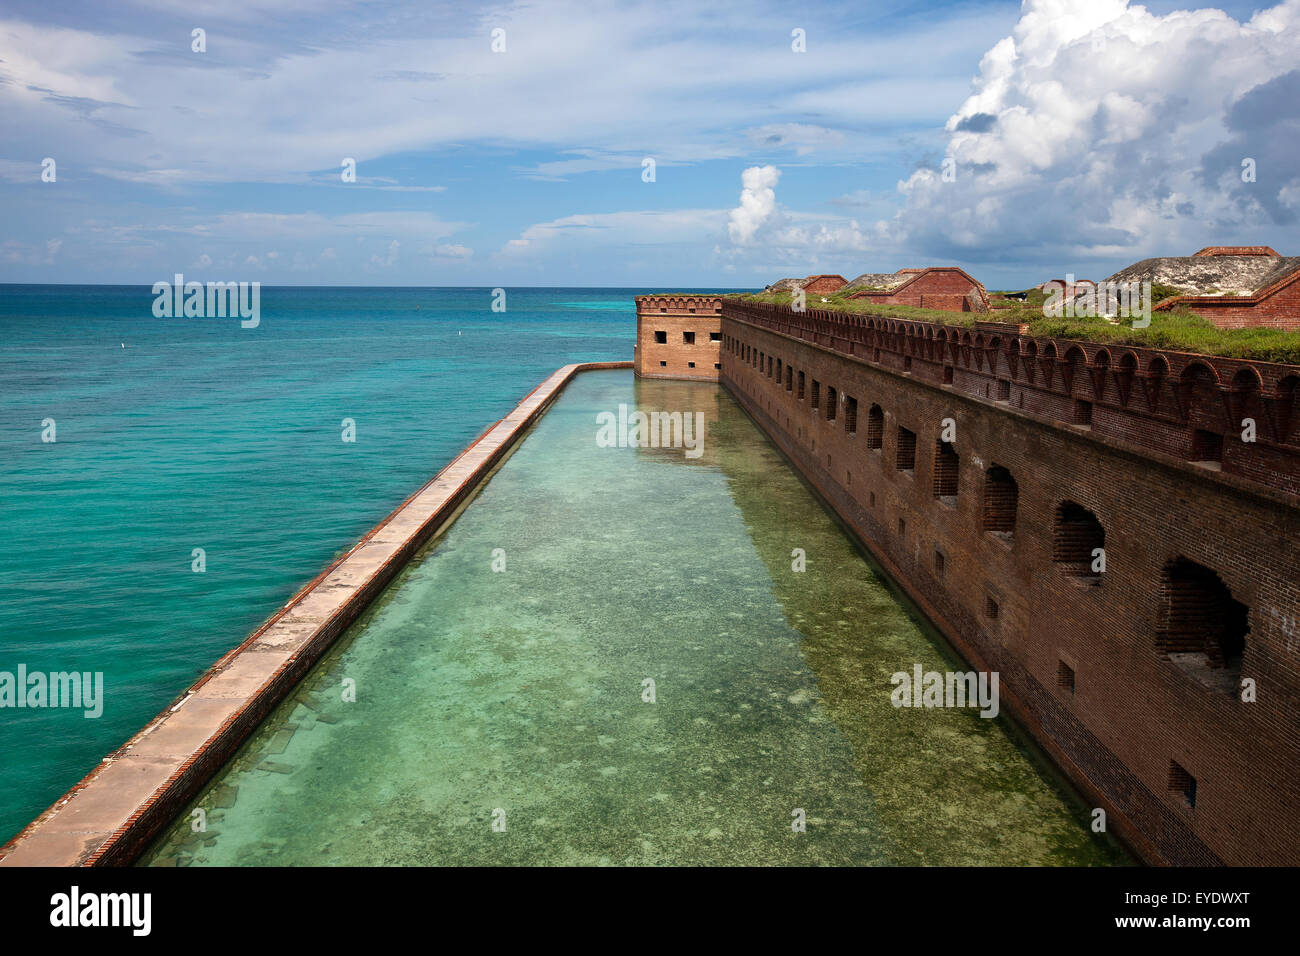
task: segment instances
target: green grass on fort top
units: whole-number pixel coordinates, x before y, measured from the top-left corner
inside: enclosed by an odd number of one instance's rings
[[[1042,310],[1044,295],[1039,289],[1031,289],[1024,303],[1013,303],[1011,308],[997,308],[987,313],[962,313],[895,305],[880,305],[861,299],[851,299],[842,293],[807,295],[806,304],[809,309],[822,309],[943,324],[971,328],[978,320],[1028,324],[1030,336],[1059,338],[1187,352],[1222,357],[1300,365],[1300,333],[1271,329],[1221,329],[1199,315],[1184,309],[1153,313],[1150,327],[1135,329],[1127,324],[1114,324],[1101,317],[1045,317]],[[738,301],[789,305],[792,297],[788,292],[749,294],[729,294],[724,297]]]

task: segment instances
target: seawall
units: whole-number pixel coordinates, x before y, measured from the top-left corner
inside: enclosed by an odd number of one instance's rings
[[[1109,350],[1094,344],[1032,339],[1014,328],[956,329],[924,323],[748,306],[723,299],[716,317],[723,339],[717,377],[971,664],[1000,672],[1004,706],[1107,817],[1108,826],[1148,862],[1181,865],[1300,863],[1300,502],[1300,454],[1294,408],[1296,368],[1136,349]],[[1237,429],[1243,416],[1258,421],[1258,442],[1242,443]],[[638,300],[639,322],[657,330],[662,312]]]
[[[246,640],[227,654],[142,730],[114,752],[0,850],[0,866],[124,865],[130,863],[191,799],[418,550],[451,521],[576,374],[586,370],[633,367],[630,362],[567,365],[554,372],[505,417],[487,428],[471,445],[304,588]]]

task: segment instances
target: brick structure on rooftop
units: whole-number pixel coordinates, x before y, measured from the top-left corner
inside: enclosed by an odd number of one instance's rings
[[[827,294],[837,292],[847,284],[847,279],[837,274],[813,275],[804,280],[802,287],[805,293],[812,294]]]
[[[864,287],[850,294],[850,298],[867,300],[882,305],[900,305],[959,312],[987,312],[989,307],[989,297],[983,286],[963,270],[956,267],[934,267],[922,269],[902,269],[893,275],[906,279],[889,288]]]
[[[1180,293],[1166,298],[1153,307],[1156,312],[1184,309],[1190,310],[1222,328],[1271,328],[1286,331],[1300,331],[1300,257],[1280,255],[1269,246],[1214,246],[1201,249],[1191,256],[1153,258],[1140,261],[1109,277],[1108,282],[1126,283],[1145,281],[1174,288]]]
[[[1280,256],[1277,252],[1268,246],[1210,246],[1195,252],[1193,257],[1226,256]]]

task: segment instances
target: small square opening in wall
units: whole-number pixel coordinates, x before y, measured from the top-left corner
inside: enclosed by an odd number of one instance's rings
[[[688,362],[688,367],[692,369],[696,367],[696,363],[694,362]]]
[[[1197,429],[1193,434],[1192,452],[1191,460],[1198,462],[1221,462],[1223,458],[1223,440],[1222,435],[1205,430]]]
[[[1062,688],[1072,694],[1075,692],[1075,673],[1073,669],[1063,661],[1058,661],[1057,682],[1058,687]]]
[[[660,360],[659,365],[661,368],[665,368],[667,363],[665,362],[667,361],[661,361]]]
[[[721,369],[721,363],[714,363],[714,368],[717,369]]]
[[[716,342],[721,340],[721,332],[710,332],[710,341]]]
[[[683,340],[684,344],[691,345],[695,344],[695,333],[692,331],[683,331]]]
[[[654,332],[654,339],[656,344],[667,344],[667,332],[662,330],[658,330]]]
[[[985,602],[985,616],[991,620],[998,620],[1000,609],[998,602],[991,596],[986,595]]]
[[[1177,794],[1185,805],[1189,808],[1194,808],[1196,803],[1197,789],[1197,781],[1191,774],[1175,761],[1171,760],[1170,763],[1168,788],[1170,792]]]

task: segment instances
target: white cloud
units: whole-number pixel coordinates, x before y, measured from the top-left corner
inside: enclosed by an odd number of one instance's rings
[[[458,259],[467,259],[472,257],[474,253],[473,249],[459,244],[443,244],[437,246],[434,251],[436,256],[445,258]]]
[[[0,247],[0,262],[21,265],[53,265],[62,247],[62,239],[49,239],[42,243],[29,243],[16,240],[6,240]]]
[[[400,244],[398,240],[394,239],[389,243],[387,254],[382,257],[378,255],[372,255],[370,259],[370,264],[382,268],[388,268],[394,266],[397,261],[400,248]]]
[[[770,218],[776,207],[775,189],[780,177],[780,172],[774,165],[748,167],[742,174],[742,189],[740,197],[740,205],[731,211],[728,229],[732,241],[741,244],[749,242],[760,227]]]
[[[1300,164],[1293,151],[1300,125],[1300,59],[1300,0],[1288,0],[1242,24],[1215,8],[1174,12],[1161,17],[1120,0],[1027,0],[1014,31],[985,54],[972,93],[948,121],[948,156],[955,160],[956,181],[946,181],[935,169],[920,168],[899,185],[907,204],[891,226],[894,239],[938,259],[974,257],[995,249],[1000,256],[1070,265],[1075,258],[1130,260],[1152,254],[1187,254],[1203,244],[1250,241],[1263,229],[1295,218],[1288,200],[1300,185]],[[1259,182],[1246,186],[1239,178],[1241,158],[1261,155]]]
[[[742,131],[772,126],[782,149],[849,149],[867,135],[842,129],[887,109],[918,123],[938,120],[935,83],[951,91],[965,82],[966,64],[991,26],[977,9],[899,21],[892,32],[862,35],[829,20],[810,34],[817,54],[773,56],[771,22],[743,6],[711,9],[706,29],[683,30],[681,25],[701,16],[694,5],[677,0],[594,6],[581,0],[534,5],[519,0],[454,15],[458,30],[383,32],[373,20],[361,34],[341,15],[312,15],[308,34],[275,17],[263,30],[209,28],[209,53],[190,54],[187,34],[163,35],[154,17],[118,17],[117,33],[99,33],[7,19],[0,22],[5,51],[0,67],[0,139],[39,138],[53,156],[76,156],[79,166],[127,180],[163,186],[208,181],[297,181],[315,171],[337,171],[340,157],[370,158],[473,142],[576,150],[572,158],[540,166],[537,175],[558,176],[638,164],[649,146],[661,165],[742,156],[754,145]],[[504,22],[510,25],[509,53],[492,55],[486,28]],[[370,184],[377,189],[441,188],[417,183]],[[869,72],[893,74],[886,88],[862,79]],[[258,144],[231,158],[230,142]],[[393,23],[427,11],[393,10]],[[816,114],[816,124],[785,120]],[[690,64],[690,69],[665,68],[665,63]],[[924,62],[907,51],[925,48]]]
[[[541,250],[559,246],[569,249],[583,246],[608,248],[613,245],[672,245],[697,242],[717,235],[726,214],[723,210],[696,210],[628,211],[608,213],[576,214],[529,226],[518,237],[508,241],[502,251],[506,253]]]

